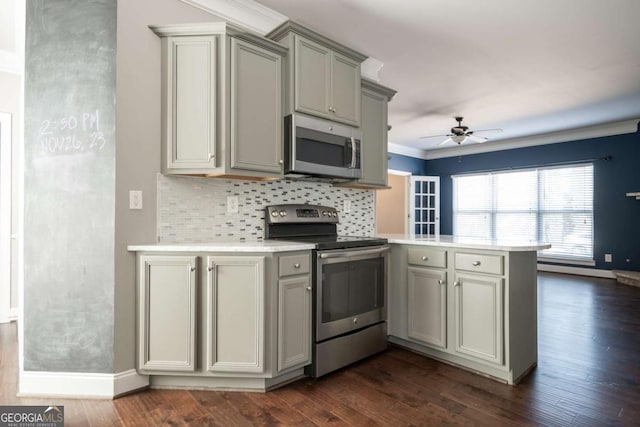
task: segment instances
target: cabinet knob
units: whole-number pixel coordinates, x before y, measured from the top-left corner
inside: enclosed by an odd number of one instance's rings
[[[192,266],[190,266],[190,270],[191,272],[195,272],[196,271],[196,267]]]
[[[208,269],[209,272],[211,272],[215,269],[214,268],[213,266],[209,266]]]
[[[306,289],[307,291],[311,291],[312,289],[312,287],[311,286],[307,286]]]
[[[456,280],[455,282],[454,280],[453,286],[459,286],[460,284],[460,282]]]
[[[437,282],[441,285],[443,285],[445,282],[441,279]]]
[[[420,258],[424,261],[427,261],[428,259],[428,257],[427,256],[423,256]]]
[[[357,318],[353,318],[353,323],[356,324],[358,323],[358,318],[356,317]]]
[[[284,162],[282,159],[278,161],[279,164],[283,164]]]
[[[209,153],[209,159],[213,159],[215,156],[215,154],[211,153]]]
[[[294,268],[298,269],[300,268],[300,264],[299,263],[295,263],[294,266]]]
[[[478,266],[482,263],[479,261],[475,261],[471,263],[473,264],[471,265],[476,266]]]

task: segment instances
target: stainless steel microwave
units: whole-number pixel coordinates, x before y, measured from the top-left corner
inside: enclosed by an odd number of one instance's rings
[[[285,117],[285,174],[296,174],[353,179],[361,177],[361,149],[362,133],[359,129],[329,121],[299,114],[293,114]]]

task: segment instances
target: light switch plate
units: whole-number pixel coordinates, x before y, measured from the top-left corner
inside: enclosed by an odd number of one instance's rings
[[[351,211],[351,204],[350,200],[344,200],[343,207],[344,214],[345,213],[350,213]]]
[[[612,254],[605,254],[604,257],[604,261],[608,263],[612,262]]]
[[[134,210],[139,210],[143,209],[143,200],[142,191],[138,190],[130,190],[129,193],[129,209]]]

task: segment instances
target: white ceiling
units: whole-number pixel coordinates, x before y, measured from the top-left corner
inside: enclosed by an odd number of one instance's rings
[[[488,134],[492,140],[473,149],[492,151],[527,137],[640,117],[640,0],[482,0],[256,0],[261,4],[383,62],[379,82],[397,90],[398,94],[389,106],[389,122],[393,126],[388,140],[399,147],[433,151],[444,138],[419,139],[423,135],[446,134],[455,123],[453,116],[465,116],[464,124],[473,129],[502,128],[502,133]]]

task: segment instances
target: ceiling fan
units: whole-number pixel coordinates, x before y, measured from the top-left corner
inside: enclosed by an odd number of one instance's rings
[[[479,143],[487,142],[488,138],[476,135],[475,133],[502,132],[502,129],[487,129],[474,131],[463,125],[462,124],[464,117],[460,116],[453,117],[458,123],[458,125],[451,128],[450,133],[445,135],[434,135],[422,137],[419,139],[437,137],[449,137],[437,145],[440,146],[445,144],[451,141],[459,145],[467,141],[471,141]]]

